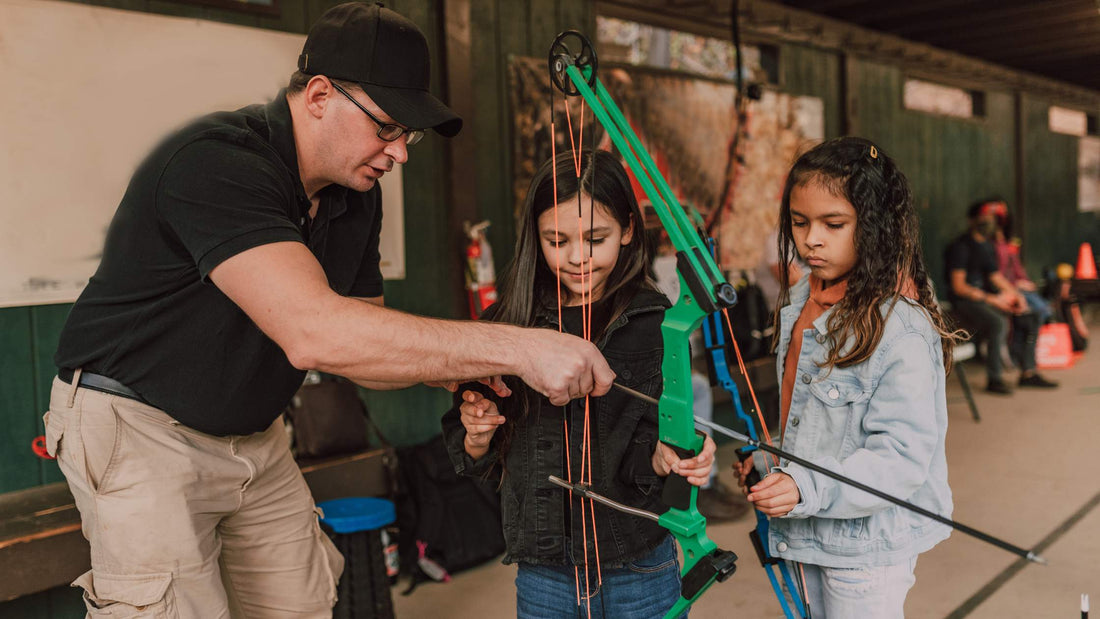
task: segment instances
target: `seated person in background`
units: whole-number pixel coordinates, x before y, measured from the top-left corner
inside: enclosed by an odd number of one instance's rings
[[[993,213],[998,226],[993,240],[998,262],[998,269],[1005,277],[1024,297],[1030,310],[1036,313],[1040,325],[1045,324],[1052,314],[1050,303],[1039,293],[1037,285],[1028,278],[1020,259],[1020,239],[1011,237],[1012,227],[1012,219],[1003,200],[987,201]]]
[[[968,210],[969,230],[949,245],[945,258],[945,265],[949,296],[957,317],[976,337],[987,341],[986,366],[988,379],[987,392],[1009,395],[1012,391],[1003,379],[1003,365],[1000,352],[1007,341],[1010,319],[1012,328],[1011,354],[1020,366],[1019,386],[1053,388],[1058,384],[1041,377],[1036,371],[1035,350],[1039,321],[1035,313],[1028,311],[1026,300],[998,269],[996,253],[991,241],[996,232],[996,208],[983,201],[975,204]]]

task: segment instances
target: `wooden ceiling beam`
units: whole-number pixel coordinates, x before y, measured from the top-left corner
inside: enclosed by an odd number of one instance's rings
[[[918,2],[878,3],[873,7],[861,12],[834,16],[872,29],[892,32],[895,27],[923,22],[933,22],[941,24],[949,19],[945,14],[947,9],[956,9],[961,11],[980,10],[981,6],[989,4],[990,0],[925,0]]]
[[[725,40],[730,38],[730,26],[728,19],[720,21],[704,20],[692,15],[687,15],[682,12],[668,10],[667,5],[656,7],[648,3],[613,0],[598,0],[596,3],[598,15],[656,25],[662,27]]]
[[[937,32],[921,38],[925,42],[933,45],[950,46],[957,48],[965,46],[973,47],[979,44],[987,44],[1012,37],[1014,41],[1034,39],[1033,32],[1059,32],[1065,29],[1077,30],[1090,29],[1095,33],[1100,17],[1096,12],[1084,13],[1056,13],[1040,18],[1016,21],[1010,24],[977,26],[966,30],[965,35],[950,31]]]
[[[1013,6],[976,13],[958,15],[951,20],[949,24],[914,22],[900,25],[892,30],[893,33],[906,38],[923,39],[925,35],[941,32],[945,34],[949,32],[958,37],[965,36],[972,28],[996,27],[1038,19],[1059,12],[1070,11],[1076,13],[1083,13],[1082,0],[1044,0],[1040,2],[1029,3],[1023,6]]]
[[[1020,46],[1010,45],[991,51],[985,55],[996,62],[1014,62],[1020,60],[1036,59],[1053,60],[1079,57],[1093,51],[1100,50],[1100,36],[1093,35],[1087,38],[1070,38],[1037,44]]]
[[[1005,66],[872,30],[807,11],[793,8],[768,0],[740,0],[741,29],[746,42],[791,42],[851,55],[874,58],[899,65],[906,73],[917,72],[939,74],[943,81],[990,84],[993,89],[1019,89],[1069,104],[1100,107],[1100,89],[1078,86]],[[654,0],[595,0],[596,14],[622,18],[712,37],[729,40],[729,17],[692,15],[670,10],[665,2],[653,7]],[[1044,4],[1070,4],[1059,0],[1044,0]]]
[[[854,7],[866,7],[877,3],[873,0],[800,0],[796,1],[788,1],[784,3],[800,10],[808,11],[821,14],[831,14],[839,10],[850,9]]]

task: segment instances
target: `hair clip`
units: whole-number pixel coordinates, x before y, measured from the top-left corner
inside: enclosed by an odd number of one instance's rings
[[[870,157],[877,160],[878,152],[874,145],[870,145]]]

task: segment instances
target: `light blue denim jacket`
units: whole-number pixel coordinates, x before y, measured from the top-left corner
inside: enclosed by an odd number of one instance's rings
[[[804,334],[782,447],[800,457],[946,517],[952,514],[952,496],[948,485],[945,440],[947,425],[944,366],[940,339],[924,308],[902,299],[891,309],[882,307],[887,318],[882,339],[870,359],[851,367],[826,369],[817,366],[827,357],[827,322],[833,310],[825,311]],[[848,568],[893,565],[912,558],[949,536],[951,528],[791,462],[783,461],[770,470],[788,473],[798,485],[802,499],[786,517],[771,519],[769,546],[774,556],[823,566]],[[781,337],[777,351],[778,384],[783,382],[784,362],[791,340],[791,331],[809,297],[808,276],[791,289],[791,303],[780,311]],[[758,469],[763,463],[763,454],[756,452]]]

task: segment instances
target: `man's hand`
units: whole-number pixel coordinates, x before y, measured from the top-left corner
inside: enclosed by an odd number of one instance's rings
[[[1010,314],[1014,313],[1015,299],[1015,295],[1010,293],[1002,292],[996,295],[989,295],[987,298],[989,305],[1005,313]]]
[[[585,395],[602,396],[610,390],[615,375],[595,345],[578,337],[545,329],[525,329],[524,334],[523,350],[518,352],[526,356],[526,361],[519,376],[524,382],[548,398],[553,405],[560,406]]]
[[[779,517],[788,514],[798,503],[800,499],[800,493],[796,483],[791,476],[781,473],[771,473],[760,482],[751,487],[747,498],[755,507],[766,515]]]
[[[462,396],[463,402],[460,406],[460,418],[466,430],[465,445],[466,450],[475,460],[485,455],[489,448],[492,437],[499,426],[506,422],[505,418],[499,414],[496,404],[475,391],[465,391]]]
[[[1012,311],[1016,314],[1024,314],[1028,309],[1027,301],[1023,294],[1017,291],[1014,291],[1012,301]]]
[[[697,486],[704,486],[709,479],[714,462],[714,455],[717,447],[709,435],[705,438],[703,449],[696,456],[686,459],[680,459],[672,448],[658,441],[652,460],[654,470],[659,476],[666,477],[672,472],[685,477],[690,484]]]

